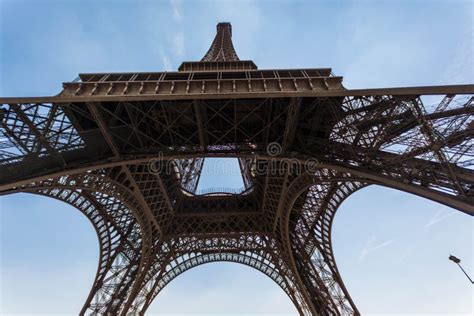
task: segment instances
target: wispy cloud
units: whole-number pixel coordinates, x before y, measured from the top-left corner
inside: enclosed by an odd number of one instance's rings
[[[412,247],[408,247],[404,249],[404,250],[398,257],[395,261],[396,263],[400,264],[404,264],[406,260],[413,252],[414,248]]]
[[[455,49],[453,49],[453,58],[447,63],[445,72],[443,80],[451,84],[458,83],[470,83],[474,78],[474,71],[466,72],[465,69],[474,69],[474,62],[472,57],[473,47],[473,40],[467,40],[465,41],[460,41]],[[474,38],[474,24],[471,19],[469,23],[466,23],[465,32],[465,38],[470,39]]]
[[[172,69],[172,65],[170,60],[167,54],[162,50],[160,53],[163,66],[164,70],[167,71],[171,71]]]
[[[177,21],[181,21],[182,17],[181,10],[181,6],[179,0],[170,0],[171,7],[172,9],[173,19],[175,19]]]
[[[375,236],[371,236],[367,241],[364,247],[360,253],[358,260],[359,263],[363,262],[368,254],[372,253],[390,245],[395,242],[395,239],[391,239],[381,243],[377,244],[376,243],[376,238]]]
[[[450,210],[446,207],[441,207],[434,215],[425,225],[424,228],[427,228],[444,220],[456,214],[454,211]]]
[[[179,33],[176,33],[173,39],[175,51],[176,56],[180,57],[184,55],[184,50],[185,46],[184,35],[182,32],[177,32]]]

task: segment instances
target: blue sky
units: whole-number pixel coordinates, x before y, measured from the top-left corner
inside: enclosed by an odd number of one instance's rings
[[[176,69],[182,60],[199,60],[211,44],[217,22],[228,21],[232,22],[234,45],[241,59],[252,59],[261,68],[332,67],[335,74],[343,75],[345,87],[351,88],[472,83],[474,78],[473,53],[473,5],[471,1],[233,1],[68,1],[0,0],[0,96],[36,96],[57,94],[61,89],[60,82],[74,79],[79,72],[154,71]],[[369,187],[351,196],[340,208],[332,231],[336,260],[345,283],[362,313],[371,315],[472,314],[474,302],[473,288],[455,265],[446,259],[451,253],[458,256],[469,273],[474,275],[474,220],[469,216],[424,199],[381,187]],[[0,198],[0,314],[76,314],[88,293],[97,267],[98,245],[93,228],[80,213],[57,201],[29,195],[14,195]],[[180,276],[167,287],[152,304],[150,313],[253,314],[297,314],[290,301],[280,289],[261,273],[237,264],[215,263],[196,268]],[[206,181],[208,186],[234,186],[220,179]]]

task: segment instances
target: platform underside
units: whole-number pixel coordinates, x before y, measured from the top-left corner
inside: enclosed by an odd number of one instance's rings
[[[339,205],[354,191],[371,184],[382,185],[422,196],[474,215],[474,142],[474,86],[460,86],[366,90],[351,94],[351,90],[299,91],[269,93],[264,97],[251,95],[256,91],[202,92],[198,98],[186,92],[186,80],[178,90],[157,95],[138,93],[141,83],[129,85],[127,94],[104,93],[107,82],[100,83],[93,94],[94,84],[70,87],[58,97],[2,99],[0,151],[0,194],[27,192],[49,196],[69,203],[85,214],[97,230],[101,246],[101,258],[95,282],[82,312],[113,313],[144,312],[163,287],[179,274],[197,265],[215,261],[234,261],[251,266],[268,275],[288,294],[301,314],[359,314],[337,271],[330,239],[332,220]],[[245,189],[239,194],[199,195],[196,188],[205,157],[238,157]],[[111,91],[124,91],[116,85]]]

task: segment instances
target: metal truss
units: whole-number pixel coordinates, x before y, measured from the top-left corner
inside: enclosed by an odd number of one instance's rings
[[[121,310],[133,284],[138,277],[143,257],[143,250],[147,248],[149,241],[143,234],[150,231],[139,212],[140,208],[137,202],[127,189],[101,175],[88,173],[49,179],[18,188],[17,192],[28,192],[48,196],[65,202],[77,208],[88,218],[95,228],[100,243],[100,260],[94,284],[83,308],[81,314],[87,313],[100,314],[117,313]]]
[[[133,311],[143,313],[161,290],[178,275],[198,265],[213,262],[223,261],[240,263],[254,268],[264,273],[277,283],[287,294],[301,312],[307,308],[304,302],[295,289],[297,286],[291,274],[291,270],[286,265],[285,261],[281,259],[277,241],[273,237],[262,235],[242,235],[236,237],[220,238],[203,238],[189,237],[179,238],[163,243],[160,255],[156,257],[156,264],[150,270],[150,277],[139,296],[137,296]],[[241,249],[244,244],[246,250]]]
[[[394,188],[445,204],[474,216],[474,85],[348,90],[341,85],[342,77],[334,76],[329,69],[258,70],[253,62],[239,60],[232,45],[230,23],[218,24],[218,35],[201,62],[184,62],[178,72],[111,74],[81,74],[79,80],[65,84],[62,93],[54,97],[0,98],[0,195],[27,192],[52,197],[74,206],[87,216],[97,232],[100,246],[100,258],[95,282],[80,314],[143,314],[161,290],[178,275],[198,265],[219,261],[237,262],[254,268],[266,274],[282,288],[302,315],[360,315],[337,268],[331,242],[331,226],[338,207],[353,192],[372,184]],[[245,186],[237,192],[199,192],[197,188],[205,157],[237,157]]]
[[[6,108],[1,108],[0,113],[2,132],[0,139],[0,165],[6,164],[18,161],[18,157],[27,156],[41,157],[46,155],[55,156],[59,153],[83,147],[84,143],[59,105],[55,104],[41,103],[43,104],[11,104]]]
[[[281,215],[281,229],[284,245],[292,257],[290,261],[299,273],[301,280],[305,287],[307,297],[314,309],[323,314],[348,315],[358,314],[357,309],[343,283],[337,268],[332,250],[331,237],[332,222],[338,207],[349,195],[366,185],[352,175],[338,172],[328,169],[322,169],[312,174],[303,174],[295,179],[286,190],[286,196],[280,205]]]
[[[231,38],[232,34],[232,28],[230,23],[219,23],[217,26],[217,33],[212,43],[210,48],[201,61],[205,62],[208,61],[239,61],[237,54],[233,46]]]

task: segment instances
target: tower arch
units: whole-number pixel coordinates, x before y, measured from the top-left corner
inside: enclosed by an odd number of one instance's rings
[[[144,252],[148,251],[146,237],[142,234],[148,230],[142,225],[146,224],[137,217],[139,204],[134,199],[127,189],[110,179],[90,173],[48,179],[20,187],[2,194],[28,193],[52,198],[66,203],[74,207],[86,216],[96,231],[99,243],[99,262],[93,285],[80,314],[91,313],[116,313],[120,311],[125,301],[130,294],[129,289],[135,281],[135,275],[139,273],[146,257]],[[110,288],[115,288],[111,292]]]
[[[298,296],[298,292],[293,287],[295,286],[292,280],[284,277],[276,266],[269,260],[257,252],[245,251],[239,252],[227,252],[205,253],[190,253],[184,254],[180,257],[173,260],[166,266],[165,271],[162,275],[152,296],[143,305],[140,313],[145,313],[146,311],[162,290],[176,278],[182,274],[196,267],[213,263],[236,263],[250,267],[264,274],[277,284],[285,293],[293,303],[296,309],[302,314],[304,310],[304,301]]]

